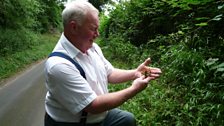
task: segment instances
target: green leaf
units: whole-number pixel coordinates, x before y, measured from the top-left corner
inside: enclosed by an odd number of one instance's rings
[[[224,72],[224,68],[219,68],[215,71],[218,72]]]
[[[215,66],[210,69],[212,70],[217,69],[218,70],[220,68],[224,68],[224,63],[222,63],[220,64]]]
[[[224,4],[219,6],[218,5],[218,9],[222,9],[224,6]]]
[[[224,63],[222,63],[217,66],[220,67],[224,68]]]
[[[178,35],[179,34],[183,35],[185,33],[182,31],[178,31]]]
[[[209,24],[206,22],[201,22],[203,23],[195,24],[197,26],[204,27],[202,26],[207,26]]]
[[[219,59],[217,58],[209,58],[206,62],[207,66],[210,66],[216,63]]]
[[[200,18],[196,18],[194,19],[198,21],[201,20],[208,20],[210,18],[206,17],[198,17]]]
[[[216,16],[211,20],[218,21],[222,19],[221,17],[224,15],[221,14]]]

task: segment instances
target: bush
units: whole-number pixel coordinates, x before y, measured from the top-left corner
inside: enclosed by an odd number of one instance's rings
[[[180,31],[186,32],[192,32],[196,29],[201,28],[200,30],[204,30],[198,35],[208,35],[213,39],[223,35],[223,15],[224,11],[223,2],[221,1],[210,0],[182,1],[156,0],[158,1],[152,0],[133,0],[119,4],[113,12],[111,12],[109,22],[106,26],[109,32],[106,32],[106,36],[120,34],[126,41],[130,41],[133,45],[138,46],[142,44],[146,44],[149,39],[154,39],[158,35],[166,35]]]
[[[13,29],[30,28],[35,27],[38,22],[36,18],[40,11],[40,5],[38,1],[34,0],[19,0],[21,1],[15,0],[2,0],[0,6],[0,27],[4,29]]]
[[[16,53],[17,52],[22,51],[27,49],[31,49],[32,47],[33,46],[41,42],[38,41],[37,35],[30,31],[27,31],[27,29],[13,30],[12,29],[2,30],[1,28],[0,32],[1,36],[0,37],[0,46],[1,50],[0,51],[0,55],[4,57],[5,56]]]
[[[223,99],[223,94],[224,88],[221,88],[224,86],[221,79],[224,79],[223,75],[224,71],[219,70],[221,76],[211,77],[216,74],[213,73],[215,72],[211,72],[211,68],[215,68],[208,65],[209,64],[213,64],[205,59],[204,60],[202,55],[194,51],[189,50],[185,47],[180,45],[176,45],[169,49],[166,54],[162,56],[162,60],[164,68],[163,67],[164,73],[164,84],[167,84],[167,88],[170,88],[174,90],[176,95],[173,95],[173,100],[179,103],[178,108],[179,112],[175,113],[171,112],[174,115],[180,115],[174,118],[183,124],[194,125],[218,125],[224,123],[222,120],[224,111],[222,103]],[[223,69],[223,64],[217,64],[215,69]]]
[[[193,1],[184,0],[182,1],[174,1],[164,0],[160,1],[148,0],[133,0],[119,5],[105,20],[104,25],[100,31],[104,33],[103,34],[100,42],[105,49],[103,51],[108,56],[110,61],[115,61],[114,65],[123,68],[134,68],[148,57],[152,58],[152,66],[160,67],[164,73],[158,81],[153,81],[150,87],[122,106],[122,108],[135,113],[139,125],[145,126],[148,125],[223,125],[224,111],[224,107],[223,103],[224,99],[224,86],[223,82],[224,78],[224,59],[223,18],[224,5],[223,1],[206,0],[200,1],[199,0]],[[112,91],[126,88],[123,85],[118,88],[110,87]],[[104,32],[105,29],[110,32]],[[128,82],[126,86],[130,84]]]
[[[4,56],[0,56],[0,72],[1,70],[0,77],[0,82],[4,79],[9,77],[21,70],[28,66],[29,65],[45,58],[49,55],[56,43],[59,36],[50,35],[46,34],[44,35],[36,34],[35,41],[32,41],[32,48],[26,48],[26,49],[11,53]],[[31,36],[31,33],[30,34]]]

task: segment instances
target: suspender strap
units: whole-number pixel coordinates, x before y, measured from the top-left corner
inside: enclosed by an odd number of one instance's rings
[[[54,52],[50,54],[49,57],[56,56],[58,56],[66,59],[73,63],[79,71],[80,73],[83,77],[84,78],[86,79],[85,73],[81,66],[70,57],[67,55],[60,52]]]
[[[81,66],[70,57],[67,55],[63,53],[59,52],[55,52],[51,53],[48,57],[57,56],[64,58],[73,63],[75,66],[79,71],[82,76],[82,77],[86,79],[85,73]],[[84,111],[82,111],[82,114],[80,120],[80,124],[83,126],[85,126],[86,122],[87,116],[88,113]]]
[[[80,122],[81,126],[85,126],[86,124],[87,117],[88,113],[84,111],[82,111],[82,116],[81,114]]]

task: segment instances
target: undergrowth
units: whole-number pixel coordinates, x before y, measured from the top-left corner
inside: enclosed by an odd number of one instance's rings
[[[42,34],[33,34],[35,33],[29,35],[36,39],[32,39],[29,41],[33,43],[32,44],[26,43],[29,48],[25,49],[21,49],[18,51],[13,51],[13,50],[8,52],[7,55],[3,56],[0,57],[0,72],[1,70],[0,77],[0,81],[11,76],[21,70],[27,67],[27,66],[40,60],[42,60],[48,56],[48,55],[52,50],[57,41],[58,37],[58,35],[46,34],[40,35]]]

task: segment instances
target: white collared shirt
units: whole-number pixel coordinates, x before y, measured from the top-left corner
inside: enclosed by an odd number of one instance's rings
[[[86,79],[83,78],[76,67],[69,61],[63,58],[55,56],[50,58],[46,61],[45,68],[46,86],[48,91],[46,97],[45,103],[45,107],[47,112],[51,117],[57,121],[64,122],[79,122],[82,109],[88,105],[99,95],[109,93],[107,88],[108,82],[107,78],[114,68],[104,57],[102,51],[96,43],[93,43],[93,47],[88,50],[86,55],[83,53],[70,43],[62,33],[62,35],[58,42],[53,51],[54,52],[61,52],[69,56],[79,63],[83,69],[86,75]],[[108,112],[104,112],[100,114],[88,114],[87,121],[89,123],[99,122],[103,120]]]

